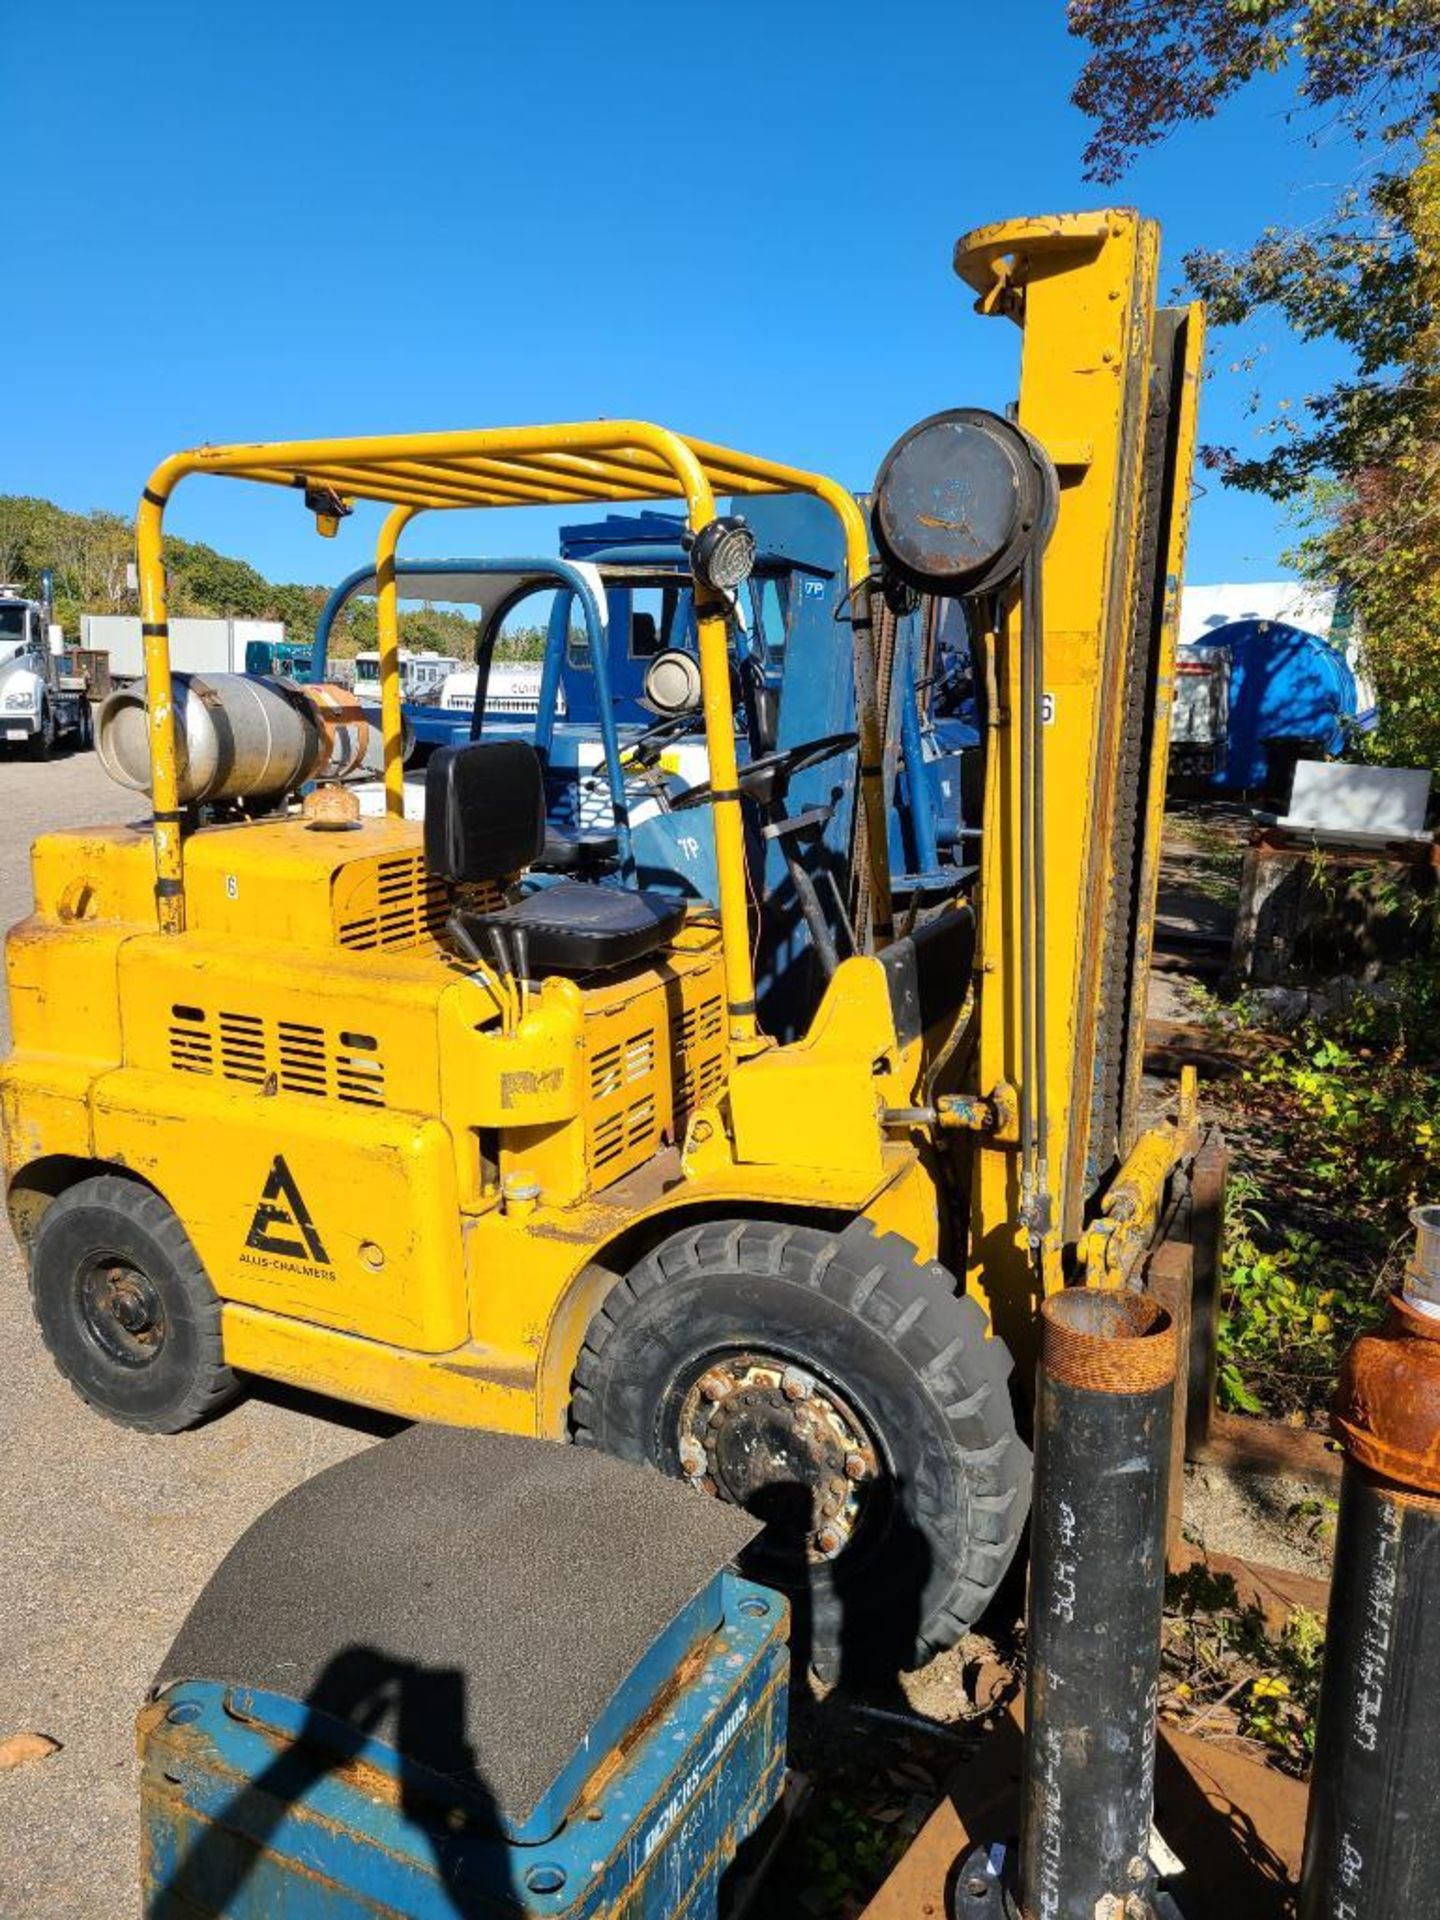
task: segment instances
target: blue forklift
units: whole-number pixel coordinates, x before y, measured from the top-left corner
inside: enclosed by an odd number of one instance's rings
[[[713,840],[703,811],[710,797],[702,735],[692,587],[683,523],[677,516],[648,510],[562,527],[559,557],[401,561],[396,578],[401,597],[475,609],[474,680],[455,677],[436,702],[407,701],[403,712],[413,741],[408,789],[422,805],[424,763],[436,746],[519,737],[537,746],[545,766],[550,831],[541,870],[604,879],[702,901],[717,899]],[[833,514],[806,497],[748,498],[744,518],[758,545],[754,569],[737,597],[731,629],[742,791],[747,797],[748,865],[764,914],[765,973],[756,989],[770,1032],[796,1031],[831,973],[853,947],[857,783],[853,658],[840,600],[843,557]],[[886,768],[895,897],[912,918],[952,898],[966,880],[964,771],[979,736],[972,717],[932,714],[940,693],[956,709],[955,678],[970,655],[962,633],[947,631],[938,602],[882,612],[877,649],[888,714]],[[538,612],[544,638],[533,711],[522,712],[495,691],[506,635]],[[331,633],[348,602],[377,591],[373,569],[365,568],[339,583],[320,615],[308,678],[325,681]]]

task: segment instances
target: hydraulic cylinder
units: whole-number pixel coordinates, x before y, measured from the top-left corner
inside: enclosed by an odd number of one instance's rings
[[[1028,1646],[1029,1652],[1018,1899],[1022,1920],[1147,1920],[1155,1911],[1150,1849],[1171,1427],[1177,1351],[1170,1317],[1153,1297],[1121,1290],[1077,1288],[1055,1293],[1044,1303],[1038,1398]]]
[[[1300,1920],[1391,1920],[1440,1914],[1440,1637],[1433,1620],[1440,1603],[1440,1206],[1415,1209],[1416,1249],[1383,1328],[1356,1341],[1342,1368],[1332,1422],[1345,1456],[1299,1906]]]

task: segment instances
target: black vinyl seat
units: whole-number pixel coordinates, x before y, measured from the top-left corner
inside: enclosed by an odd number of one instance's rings
[[[579,881],[561,881],[524,896],[520,901],[497,912],[463,916],[468,929],[479,934],[519,935],[533,972],[580,973],[613,969],[644,957],[669,940],[684,921],[684,905],[663,896]]]
[[[508,880],[545,857],[546,827],[542,766],[535,749],[522,741],[484,742],[436,750],[427,765],[425,851],[429,873],[455,887]],[[574,881],[559,881],[500,909],[476,913],[459,906],[454,917],[460,931],[479,949],[494,954],[505,971],[575,973],[608,970],[631,963],[663,946],[684,922],[684,904],[660,895]]]

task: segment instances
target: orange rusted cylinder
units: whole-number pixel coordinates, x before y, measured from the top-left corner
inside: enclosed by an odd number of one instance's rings
[[[1387,1320],[1376,1333],[1358,1338],[1343,1363],[1332,1413],[1332,1429],[1345,1448],[1347,1459],[1406,1491],[1440,1499],[1440,1320],[1416,1305],[1402,1292],[1391,1297]]]

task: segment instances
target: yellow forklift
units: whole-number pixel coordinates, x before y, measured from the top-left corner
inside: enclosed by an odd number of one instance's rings
[[[8,1202],[43,1335],[62,1372],[96,1411],[145,1431],[176,1431],[222,1408],[250,1373],[422,1419],[565,1439],[651,1464],[766,1521],[751,1567],[795,1598],[801,1659],[915,1664],[957,1639],[984,1609],[1014,1555],[1027,1511],[1029,1463],[1008,1388],[1012,1350],[1029,1374],[1037,1300],[1078,1277],[1137,1285],[1173,1171],[1195,1147],[1192,1109],[1139,1122],[1139,1062],[1200,345],[1199,314],[1156,309],[1158,229],[1127,211],[1109,211],[988,227],[960,242],[955,263],[984,310],[1020,325],[1020,400],[1011,420],[960,408],[903,436],[876,483],[872,530],[849,491],[824,477],[633,421],[199,448],[165,460],[146,484],[136,523],[148,693],[102,717],[102,757],[151,801],[141,823],[43,835],[33,849],[35,909],[6,946],[14,1050],[0,1073]],[[566,874],[546,842],[542,763],[529,745],[480,742],[433,756],[424,825],[404,820],[395,561],[402,532],[434,509],[680,499],[690,540],[719,893],[715,911]],[[848,585],[835,644],[854,665],[860,787],[854,951],[837,962],[802,1039],[779,1046],[757,1026],[745,821],[833,741],[738,766],[725,618],[755,550],[742,517],[716,515],[719,494],[811,493],[834,509],[844,533]],[[326,533],[360,500],[388,506],[376,546],[386,817],[364,820],[334,776],[364,756],[363,726],[338,695],[272,681],[171,675],[161,535],[174,488],[200,474],[294,489]],[[962,597],[986,696],[979,870],[941,908],[894,925],[887,857],[886,678],[873,636],[881,586],[892,607],[917,591]]]

